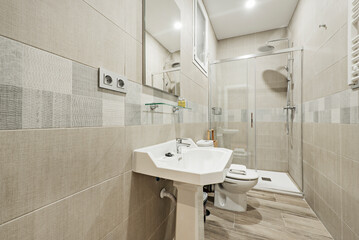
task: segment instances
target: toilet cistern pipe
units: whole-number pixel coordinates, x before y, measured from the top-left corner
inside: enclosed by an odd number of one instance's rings
[[[178,202],[177,201],[175,196],[167,191],[164,187],[160,192],[160,198],[162,198],[162,199],[166,197],[167,198],[168,198],[174,203]]]

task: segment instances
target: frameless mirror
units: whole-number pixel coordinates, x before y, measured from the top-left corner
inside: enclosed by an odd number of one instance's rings
[[[180,43],[182,23],[181,22],[181,12],[176,0],[144,0],[144,52],[145,56],[144,63],[144,75],[143,84],[174,95],[179,96],[180,92],[180,72],[181,68],[180,57]]]

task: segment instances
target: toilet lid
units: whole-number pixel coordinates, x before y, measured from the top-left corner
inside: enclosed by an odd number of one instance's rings
[[[253,170],[248,170],[244,168],[244,172],[242,167],[242,169],[241,169],[237,167],[236,168],[232,168],[232,164],[226,176],[226,179],[239,180],[246,180],[244,181],[256,180],[259,178],[258,173]],[[240,164],[239,166],[241,166]]]

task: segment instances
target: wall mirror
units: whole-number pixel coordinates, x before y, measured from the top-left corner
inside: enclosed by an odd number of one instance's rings
[[[180,61],[181,47],[181,30],[182,26],[180,9],[177,0],[143,0],[144,8],[144,69],[143,84],[150,87],[163,91],[176,96],[179,96],[180,92],[180,75],[181,65]]]

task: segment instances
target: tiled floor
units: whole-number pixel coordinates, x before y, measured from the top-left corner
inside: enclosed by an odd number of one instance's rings
[[[330,235],[323,225],[318,219],[308,205],[302,198],[253,190],[248,193],[248,211],[244,213],[236,213],[229,211],[218,209],[213,206],[213,197],[207,204],[207,208],[211,211],[211,215],[207,219],[205,226],[205,239],[208,240],[311,240],[328,240],[332,239]]]

